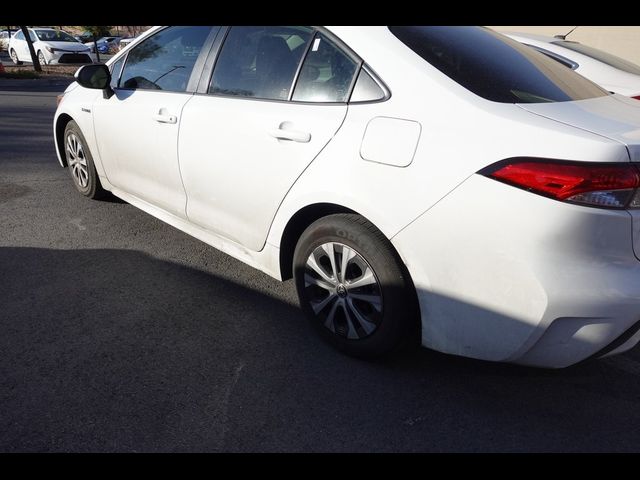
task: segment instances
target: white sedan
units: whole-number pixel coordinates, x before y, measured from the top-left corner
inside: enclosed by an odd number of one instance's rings
[[[534,48],[603,87],[609,91],[632,97],[640,101],[640,66],[609,53],[581,43],[560,38],[532,34],[516,33],[505,33],[509,37]]]
[[[418,343],[439,351],[481,359],[557,368],[631,349],[640,337],[640,102],[609,92],[544,55],[489,29],[476,27],[436,27],[173,26],[153,28],[104,65],[84,65],[61,99],[53,122],[57,156],[81,195],[97,199],[109,192],[169,224],[280,280],[294,279],[302,309],[323,338],[347,354],[373,358]]]
[[[39,61],[41,65],[54,64],[70,64],[93,63],[95,56],[91,53],[90,48],[85,46],[73,37],[64,31],[48,28],[28,28],[34,49]],[[20,64],[25,61],[31,62],[31,58],[27,43],[21,30],[18,30],[9,41],[8,52],[14,64]]]

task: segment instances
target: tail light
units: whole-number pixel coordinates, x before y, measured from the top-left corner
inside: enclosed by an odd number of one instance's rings
[[[632,96],[631,98],[638,100],[640,100],[640,95],[636,96]]]
[[[627,208],[640,208],[640,170],[635,164],[574,162],[562,161],[547,161],[528,158],[520,159],[515,158],[503,161],[483,169],[479,173],[504,183],[561,201],[599,207],[620,209]]]

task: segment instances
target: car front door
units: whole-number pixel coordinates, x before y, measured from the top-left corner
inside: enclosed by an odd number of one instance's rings
[[[202,92],[186,105],[183,111],[179,145],[180,168],[188,198],[187,213],[189,221],[255,251],[262,249],[277,209],[291,186],[340,128],[347,111],[346,101],[360,61],[347,55],[321,34],[308,27],[231,27],[218,54],[211,79]]]
[[[122,66],[113,69],[113,75],[121,74],[111,82],[115,93],[109,98],[98,97],[93,106],[94,128],[100,154],[107,179],[117,189],[180,217],[185,218],[186,195],[180,178],[177,153],[179,127],[184,106],[192,98],[193,90],[190,85],[193,74],[198,58],[206,53],[205,45],[215,34],[218,28],[199,26],[175,26],[160,30],[145,40],[129,52]]]
[[[26,40],[22,31],[18,31],[15,35],[14,40],[12,43],[12,47],[15,51],[19,61],[31,61],[29,54]]]

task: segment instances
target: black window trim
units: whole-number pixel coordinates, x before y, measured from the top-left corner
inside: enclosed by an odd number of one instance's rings
[[[391,91],[375,72],[344,42],[332,32],[321,26],[310,26],[313,30],[309,41],[298,65],[289,94],[288,99],[266,99],[207,92],[209,87],[220,52],[232,26],[222,26],[216,39],[212,43],[211,48],[204,63],[201,76],[194,94],[222,98],[230,98],[239,100],[297,104],[304,105],[343,106],[351,103],[355,105],[384,102],[391,97]],[[356,63],[356,68],[349,89],[346,102],[316,102],[291,100],[299,77],[300,71],[312,44],[318,33],[322,34],[338,48]],[[367,72],[385,92],[385,96],[379,100],[356,102],[349,102],[361,71],[366,66]]]
[[[297,66],[296,71],[292,80],[290,87],[288,97],[286,101],[293,102],[292,98],[303,66],[306,60],[310,50],[316,38],[318,38],[319,33],[317,29],[313,28],[312,33],[309,39],[299,62]]]
[[[128,50],[124,56],[124,62],[120,70],[119,76],[114,90],[129,91],[140,91],[169,94],[193,95],[196,91],[197,83],[201,76],[205,61],[212,44],[213,44],[222,27],[210,26],[210,31],[205,41],[197,58],[188,81],[185,91],[173,91],[165,90],[145,89],[125,88],[120,85],[121,78],[128,61],[128,57],[131,51],[150,38],[174,26],[162,26],[146,37],[134,47]],[[121,59],[114,57],[116,59],[109,65],[111,66]]]

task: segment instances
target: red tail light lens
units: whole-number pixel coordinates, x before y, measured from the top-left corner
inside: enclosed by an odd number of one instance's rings
[[[634,164],[594,164],[582,162],[537,161],[530,159],[514,159],[509,161],[501,162],[480,172],[486,176],[523,189],[562,201],[612,208],[626,208],[634,195],[636,188],[640,187],[640,171]]]
[[[640,100],[640,95],[636,96],[630,97],[637,100]]]

